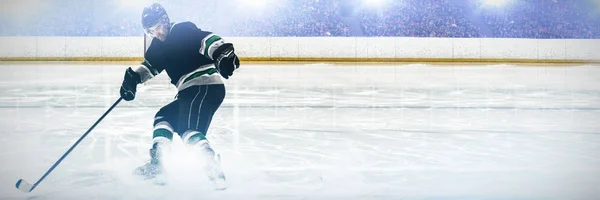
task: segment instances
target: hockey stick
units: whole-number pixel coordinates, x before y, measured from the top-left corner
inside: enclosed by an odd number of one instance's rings
[[[74,148],[83,140],[108,113],[123,99],[119,98],[94,124],[68,149],[66,153],[62,155],[46,173],[36,182],[32,185],[26,181],[22,179],[19,179],[16,184],[17,189],[27,193],[31,192],[33,190],[49,175]]]

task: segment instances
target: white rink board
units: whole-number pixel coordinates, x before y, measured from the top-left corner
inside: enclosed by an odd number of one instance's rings
[[[291,37],[274,37],[270,38],[270,53],[269,57],[290,57],[297,58],[299,54],[299,41],[297,38]]]
[[[342,37],[332,40],[332,38],[324,37],[297,37],[298,43],[299,46],[298,51],[298,57],[303,58],[355,58],[356,46],[357,44],[355,39],[351,37]],[[290,55],[289,57],[294,57],[294,55]],[[239,56],[244,57],[243,54]]]
[[[37,57],[37,52],[38,41],[38,37],[0,37],[0,43],[2,46],[0,49],[0,57]],[[57,47],[56,51],[58,52],[64,50],[64,47]],[[61,40],[58,37],[57,40]]]
[[[248,57],[265,57],[265,56],[269,57],[270,53],[269,51],[270,43],[270,39],[266,38],[254,37],[256,38],[248,37],[240,37],[238,38],[222,38],[227,42],[235,44],[236,50],[236,54],[241,55]],[[246,42],[251,41],[253,42]]]
[[[101,39],[102,43],[102,49],[101,53],[102,57],[136,57],[143,54],[143,43],[138,42],[139,37],[103,37],[99,39]]]
[[[65,57],[66,55],[65,49],[66,43],[66,38],[64,37],[38,37],[37,52],[37,56],[40,57]],[[56,49],[60,47],[60,50]]]
[[[596,59],[600,59],[600,40],[566,40],[565,50],[567,59],[589,59],[587,58]]]
[[[495,38],[481,38],[481,58],[495,58],[518,59],[538,59],[537,52],[538,49],[536,40],[524,39],[517,39]]]
[[[415,59],[462,59],[497,59],[553,60],[600,61],[600,39],[526,39],[498,38],[420,38],[398,37],[225,37],[224,39],[235,44],[237,53],[243,58],[257,58],[277,60],[279,58],[306,58],[317,59],[336,58],[340,59],[349,58],[357,59],[366,58],[400,59],[404,58]],[[143,37],[0,37],[0,43],[4,45],[0,52],[0,58],[86,58],[142,58],[144,42]]]
[[[538,58],[541,59],[566,59],[566,40],[558,39],[549,39],[547,40],[539,40],[537,45],[538,47]],[[591,42],[589,41],[583,41],[586,42]]]
[[[452,58],[452,39],[448,38],[447,39],[437,38],[396,38],[396,58]]]
[[[457,58],[458,59],[463,58],[474,59],[481,58],[481,40],[478,38],[455,38],[454,40],[453,38],[452,52],[453,58]]]
[[[66,57],[102,57],[102,51],[101,53],[103,47],[102,38],[98,37],[67,37],[65,46],[66,50]],[[117,47],[115,44],[114,50],[117,51]]]

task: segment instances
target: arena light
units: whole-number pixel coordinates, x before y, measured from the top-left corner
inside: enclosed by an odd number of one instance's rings
[[[155,2],[152,0],[117,0],[120,7],[130,9],[140,9],[153,3]]]
[[[242,1],[244,7],[248,8],[259,9],[264,8],[267,4],[271,3],[271,0],[241,0],[241,3]]]
[[[363,6],[368,7],[378,7],[376,8],[383,6],[385,4],[386,0],[363,0]]]
[[[276,7],[282,3],[281,0],[239,0],[235,2],[240,2],[234,6],[238,11],[239,9],[240,14],[247,15],[251,15],[254,17],[262,17],[271,13],[273,9],[270,9]]]
[[[506,5],[510,0],[483,0],[483,4],[489,6],[494,6],[498,7]]]

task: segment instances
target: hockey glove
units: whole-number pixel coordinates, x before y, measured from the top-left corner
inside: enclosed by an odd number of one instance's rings
[[[124,78],[122,85],[120,89],[120,94],[123,99],[127,101],[132,101],[135,97],[137,85],[141,82],[141,78],[139,74],[137,73],[136,73],[131,67],[127,69],[125,73]]]
[[[227,79],[234,73],[232,72],[238,68],[239,68],[240,62],[236,54],[235,55],[233,44],[229,43],[226,43],[222,45],[213,53],[212,57],[214,58],[215,64],[216,67],[220,74],[226,79]]]

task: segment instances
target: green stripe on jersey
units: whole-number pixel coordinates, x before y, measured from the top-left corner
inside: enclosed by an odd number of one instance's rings
[[[196,72],[191,75],[185,79],[182,83],[183,84],[195,78],[206,74],[211,75],[218,72],[216,68],[212,68],[205,70]]]
[[[211,58],[212,56],[213,55],[208,55],[210,47],[214,42],[221,40],[221,37],[217,36],[218,35],[214,35],[212,36],[206,40],[205,44],[204,55],[207,57]]]

